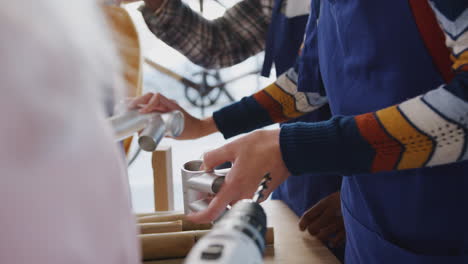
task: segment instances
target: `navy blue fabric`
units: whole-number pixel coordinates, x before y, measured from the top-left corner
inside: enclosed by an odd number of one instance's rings
[[[302,54],[297,63],[298,73],[305,72],[308,74],[299,74],[298,81],[298,90],[302,92],[313,92],[325,95],[318,59],[317,34],[317,29],[316,24],[320,15],[320,0],[311,0],[311,10],[308,23],[307,24],[307,31],[304,42],[304,46]]]
[[[368,263],[391,264],[400,263],[423,264],[453,264],[468,263],[468,256],[438,255],[439,256],[422,255],[415,253],[391,243],[381,237],[381,236],[365,226],[353,216],[346,203],[343,200],[342,205],[343,216],[347,219],[345,226],[347,233],[346,263]]]
[[[299,16],[291,18],[288,18],[281,12],[282,0],[275,0],[275,4],[273,12],[272,21],[269,29],[262,75],[268,76],[273,62],[275,65],[276,71],[278,76],[290,68],[294,66],[297,59],[300,47],[303,41],[306,24],[308,19],[308,15]],[[291,177],[284,183],[273,193],[272,198],[282,200],[300,217],[304,212],[323,198],[334,192],[338,191],[341,186],[341,176],[337,175],[313,175],[317,177],[309,177],[312,175],[299,175],[301,176]],[[328,106],[325,106],[316,111],[303,117],[297,119],[289,122],[295,122],[299,121],[308,122],[315,122],[329,119],[331,115]]]
[[[225,139],[244,133],[269,125],[273,123],[267,111],[259,105],[257,101],[251,96],[245,97],[239,101],[223,108],[213,113],[213,118],[219,131],[222,133]]]
[[[290,178],[286,181],[273,193],[272,198],[284,201],[299,217],[319,201],[332,193],[339,191],[342,179],[335,175],[317,174],[313,175],[307,174],[302,175],[296,175]]]
[[[306,24],[308,20],[308,15],[303,15],[290,18],[286,17],[281,11],[283,0],[275,0],[275,4],[273,10],[272,19],[268,31],[264,62],[262,70],[262,76],[269,77],[272,65],[275,64],[275,68],[278,76],[293,66],[296,61],[304,36]]]
[[[278,76],[294,66],[298,56],[300,47],[304,39],[304,35],[306,24],[308,20],[308,15],[299,16],[291,18],[288,18],[281,13],[282,0],[275,0],[275,4],[273,12],[272,21],[269,29],[265,52],[265,58],[262,71],[262,76],[269,76],[273,62]],[[339,175],[328,175],[310,174],[291,177],[277,188],[272,195],[272,199],[278,199],[283,201],[299,216],[322,199],[339,190],[341,186],[341,181],[342,177]],[[289,122],[313,122],[326,120],[331,117],[330,110],[327,105],[314,112],[297,119]],[[343,260],[343,248],[331,249],[338,259]],[[310,83],[310,85],[322,85]]]
[[[322,0],[320,20],[308,23],[307,33],[316,37],[307,37],[307,41],[315,41],[315,43],[306,43],[304,51],[305,60],[316,57],[333,115],[356,115],[381,109],[436,88],[444,82],[435,67],[422,41],[407,1],[363,0]],[[468,161],[456,164],[422,169],[344,177],[341,195],[346,210],[345,219],[348,236],[346,254],[346,263],[465,263],[468,252],[468,211],[466,207],[468,200]],[[300,75],[306,76],[310,71],[314,75],[317,65],[306,62],[300,70]],[[315,89],[304,83],[303,90]]]
[[[353,116],[336,116],[327,121],[307,123],[304,122],[284,125],[280,132],[280,146],[284,162],[290,172],[297,175],[311,172],[328,174],[333,173],[340,174],[361,173],[370,171],[376,153],[374,148],[362,137]],[[359,155],[354,155],[354,152],[359,153]],[[321,151],[310,151],[312,149]]]
[[[448,1],[444,0],[430,0],[437,8],[439,10],[449,19],[453,21],[455,21],[466,9],[467,1],[465,0],[452,0]]]

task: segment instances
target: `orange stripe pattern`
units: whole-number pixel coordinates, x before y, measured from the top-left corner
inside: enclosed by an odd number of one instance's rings
[[[418,168],[423,166],[429,159],[434,147],[431,138],[420,132],[409,122],[406,119],[401,113],[396,106],[393,106],[376,112],[377,116],[383,125],[386,131],[405,146],[405,150],[397,167],[398,170],[405,169]]]
[[[300,117],[306,113],[296,110],[296,99],[285,91],[279,86],[275,82],[261,91],[254,94],[254,98],[268,113],[273,122],[284,122],[294,118]]]
[[[271,119],[274,123],[287,121],[289,119],[288,118],[284,116],[282,110],[282,106],[263,90],[261,90],[253,95],[254,98],[261,106],[263,108],[267,111]]]
[[[355,120],[360,133],[373,148],[376,152],[374,159],[371,166],[371,172],[388,171],[395,169],[403,150],[403,148],[398,141],[389,136],[376,118],[373,113],[360,115],[355,117]]]

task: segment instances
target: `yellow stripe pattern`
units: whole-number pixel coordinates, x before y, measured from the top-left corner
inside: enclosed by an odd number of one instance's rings
[[[468,50],[464,52],[457,57],[456,57],[452,55],[451,56],[452,61],[454,62],[452,67],[454,70],[458,70],[461,67],[465,65],[468,65]]]
[[[282,106],[282,111],[284,116],[288,118],[296,118],[300,116],[304,115],[304,113],[297,111],[295,103],[296,103],[295,98],[283,90],[282,88],[275,84],[273,84],[263,90]]]
[[[405,119],[397,108],[397,106],[393,106],[376,112],[376,114],[379,119],[388,133],[406,147],[397,166],[399,170],[405,169],[418,168],[423,166],[430,157],[434,147],[431,139],[417,130]]]

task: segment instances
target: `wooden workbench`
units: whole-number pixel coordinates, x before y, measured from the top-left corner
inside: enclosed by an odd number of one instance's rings
[[[267,214],[268,226],[273,226],[275,234],[275,241],[274,245],[268,246],[265,253],[265,264],[300,264],[304,263],[325,264],[338,264],[340,263],[334,256],[320,241],[306,233],[300,232],[297,225],[298,218],[282,201],[267,201],[262,204]],[[144,264],[179,264],[183,263],[183,259],[172,259],[170,260],[161,260],[144,262]]]

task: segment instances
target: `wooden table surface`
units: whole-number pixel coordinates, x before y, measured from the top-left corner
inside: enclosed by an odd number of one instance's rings
[[[274,226],[275,240],[274,245],[267,246],[265,254],[265,264],[300,264],[304,263],[325,264],[337,264],[341,263],[335,257],[320,241],[304,232],[300,232],[297,225],[298,218],[282,201],[267,201],[262,204],[267,214],[268,226]],[[179,264],[183,263],[183,259],[171,259],[169,260],[161,260],[144,262],[144,264]]]

